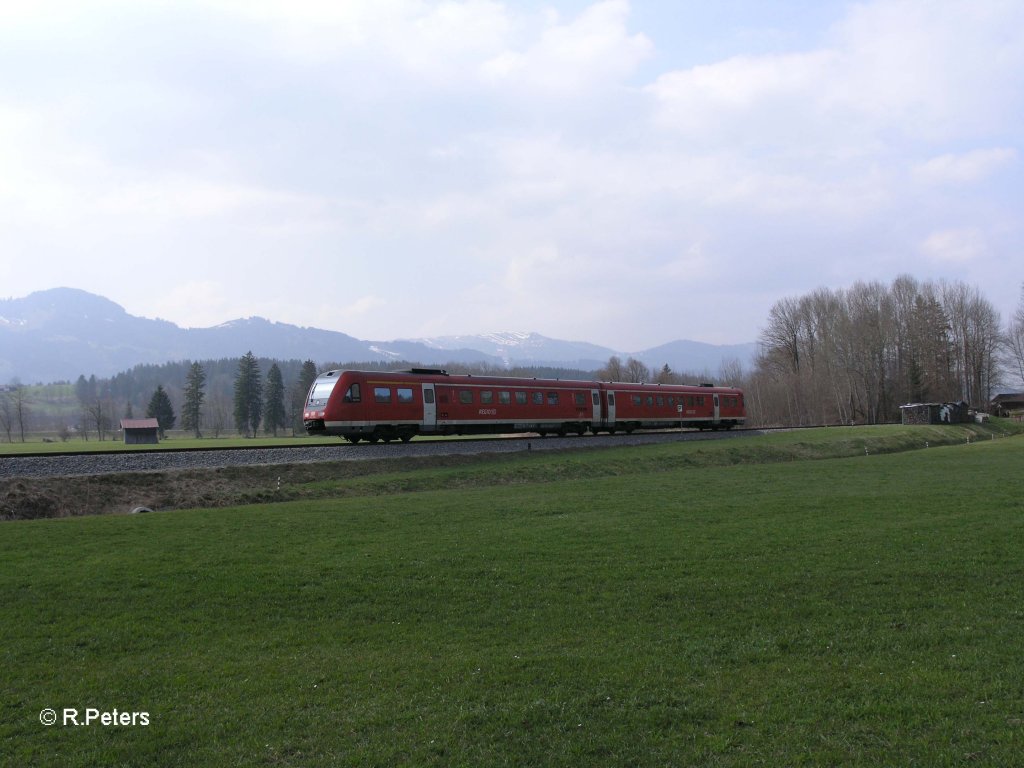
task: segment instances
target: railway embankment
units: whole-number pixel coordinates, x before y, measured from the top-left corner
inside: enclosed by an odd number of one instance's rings
[[[720,433],[716,436],[681,433],[575,439],[495,440],[466,443],[456,450],[414,450],[417,445],[310,447],[309,452],[249,450],[237,453],[186,451],[167,455],[111,454],[104,457],[37,457],[16,467],[9,458],[0,477],[0,521],[127,513],[137,509],[168,511],[191,508],[211,508],[349,496],[374,496],[463,487],[476,488],[633,474],[638,476],[673,471],[690,471],[708,467],[862,457],[957,445],[967,448],[979,442],[1016,436],[1024,432],[1022,425],[995,420],[987,424],[919,427],[884,426],[802,429],[773,432]]]

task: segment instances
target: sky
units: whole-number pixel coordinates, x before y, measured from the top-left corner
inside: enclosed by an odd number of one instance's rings
[[[253,315],[380,340],[517,330],[637,352],[678,338],[729,344],[756,340],[774,303],[782,298],[909,274],[921,280],[960,280],[977,287],[1007,319],[1019,303],[1024,275],[1024,4],[1018,0],[717,0],[517,0],[203,0],[0,1],[0,298],[66,285],[107,296],[134,314],[201,328]]]

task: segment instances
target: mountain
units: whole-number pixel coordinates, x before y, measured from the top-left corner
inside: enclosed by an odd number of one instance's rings
[[[714,345],[697,341],[678,340],[631,355],[657,372],[667,363],[673,370],[694,373],[708,372],[710,378],[716,378],[720,367],[732,361],[738,361],[744,369],[749,369],[756,354],[756,343],[751,343],[728,345]]]
[[[584,342],[565,341],[548,338],[536,333],[512,332],[492,333],[494,334],[447,336],[414,340],[419,343],[436,350],[450,351],[462,349],[476,350],[498,360],[505,366],[545,366],[554,364],[585,370],[590,370],[602,367],[612,355],[619,354],[612,349]]]
[[[723,347],[682,340],[641,352],[621,353],[592,343],[551,339],[535,333],[516,332],[388,341],[364,341],[340,332],[284,324],[257,317],[239,319],[209,328],[185,329],[167,321],[135,317],[110,300],[75,288],[57,288],[31,294],[23,298],[0,300],[0,384],[16,378],[26,383],[74,380],[81,374],[108,377],[139,364],[237,357],[250,349],[259,357],[282,359],[311,359],[319,364],[403,360],[428,365],[486,363],[498,366],[552,366],[592,371],[603,366],[611,355],[633,356],[656,370],[667,364],[676,371],[716,371],[723,360],[734,358],[748,366],[754,355],[754,344]]]

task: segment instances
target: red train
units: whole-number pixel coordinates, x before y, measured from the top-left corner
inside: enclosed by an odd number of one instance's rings
[[[309,392],[304,412],[304,423],[308,433],[337,435],[356,443],[363,439],[373,442],[410,439],[416,435],[486,434],[501,433],[577,434],[673,428],[726,429],[745,423],[744,393],[739,389],[706,385],[696,386],[517,378],[489,376],[449,375],[445,370],[416,368],[402,372],[328,371],[318,376]]]

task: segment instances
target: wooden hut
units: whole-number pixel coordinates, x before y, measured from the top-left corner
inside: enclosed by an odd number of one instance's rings
[[[156,418],[148,418],[146,419],[122,419],[120,423],[124,436],[124,444],[159,444],[159,424]]]

